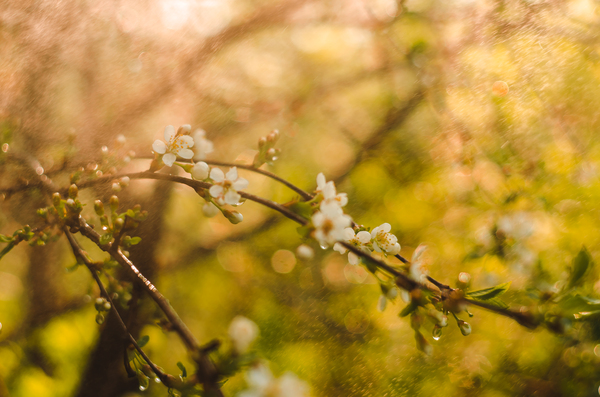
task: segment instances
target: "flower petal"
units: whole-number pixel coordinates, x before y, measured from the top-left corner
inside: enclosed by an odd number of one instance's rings
[[[213,181],[218,182],[222,182],[225,180],[225,176],[222,170],[218,168],[212,168],[210,173],[210,177]]]
[[[162,159],[165,165],[169,166],[169,167],[173,165],[173,164],[176,160],[176,156],[175,155],[171,153],[166,153],[168,154],[163,155]]]
[[[170,125],[168,125],[165,127],[164,134],[164,138],[166,142],[170,144],[175,136],[176,134],[176,132],[174,126]]]
[[[163,154],[166,153],[166,145],[163,141],[157,140],[152,144],[153,151],[159,154]]]
[[[238,179],[237,167],[232,167],[227,173],[225,176],[227,180],[232,181],[234,181]]]
[[[219,185],[213,185],[209,190],[209,192],[211,196],[216,198],[220,197],[223,192],[223,187]]]
[[[335,243],[332,249],[342,254],[346,253],[347,249],[342,245],[339,243]]]
[[[194,140],[191,136],[187,135],[183,135],[178,138],[179,144],[184,148],[190,148],[194,146]]]
[[[187,149],[186,148],[178,150],[177,154],[181,157],[185,159],[191,159],[194,155],[194,153],[191,149]]]
[[[244,178],[238,178],[233,184],[233,188],[236,190],[242,190],[249,186],[249,181]]]
[[[317,176],[317,191],[320,191],[325,187],[326,181],[325,177],[323,173],[319,173]]]
[[[348,255],[348,262],[352,265],[356,265],[359,263],[360,259],[357,255],[352,252],[349,252]]]
[[[229,189],[225,194],[223,198],[224,198],[225,203],[232,205],[234,205],[238,204],[241,198],[240,194],[238,194],[235,190]]]
[[[365,244],[369,243],[371,239],[371,235],[369,232],[365,231],[361,231],[357,234],[357,238],[360,243]]]

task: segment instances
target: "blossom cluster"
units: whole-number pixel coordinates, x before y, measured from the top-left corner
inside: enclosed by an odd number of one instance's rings
[[[173,126],[167,125],[164,131],[164,141],[156,140],[152,146],[154,151],[165,165],[172,166],[178,157],[185,159],[193,159],[197,162],[185,169],[191,174],[193,179],[212,182],[213,186],[209,190],[210,195],[218,205],[238,205],[242,199],[238,191],[246,188],[249,184],[247,180],[238,176],[237,167],[232,167],[226,174],[219,168],[210,168],[208,164],[203,161],[209,153],[213,152],[214,148],[212,142],[206,138],[206,132],[199,128],[191,135],[191,125],[183,125],[176,131]],[[218,213],[218,209],[212,202],[208,201],[203,210],[206,215],[213,216]]]
[[[324,249],[336,243],[336,242],[344,239],[344,229],[350,226],[352,222],[352,218],[344,213],[342,207],[346,205],[348,201],[346,193],[337,193],[335,185],[332,181],[327,182],[324,175],[321,172],[317,177],[317,186],[316,193],[322,200],[319,204],[319,209],[311,216],[312,223],[315,228],[313,236]]]
[[[390,223],[385,223],[370,231],[362,230],[355,233],[354,229],[349,227],[344,230],[344,240],[364,252],[369,254],[374,251],[388,255],[395,255],[399,253],[401,248],[396,236],[390,233],[391,227]],[[348,252],[348,260],[350,264],[355,265],[359,263],[360,258],[354,252]],[[336,243],[333,248],[342,254],[348,250],[342,244]]]

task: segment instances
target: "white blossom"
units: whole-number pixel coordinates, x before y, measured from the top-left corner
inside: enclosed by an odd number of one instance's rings
[[[207,163],[203,162],[198,162],[193,165],[193,166],[191,170],[191,174],[193,178],[193,179],[200,180],[204,180],[208,178],[210,169]]]
[[[308,385],[294,374],[290,372],[284,373],[280,378],[276,379],[266,365],[260,364],[249,369],[246,373],[246,380],[250,389],[238,393],[237,397],[307,397],[310,395]]]
[[[348,202],[347,193],[337,193],[335,185],[333,181],[327,182],[323,173],[319,173],[317,177],[317,187],[316,192],[323,194],[323,202],[335,202],[341,207],[345,206]]]
[[[259,327],[251,320],[242,316],[236,316],[232,321],[229,327],[228,332],[229,336],[233,342],[234,348],[239,354],[243,354],[247,352],[249,347],[259,334]]]
[[[152,147],[155,152],[162,155],[162,160],[166,166],[172,166],[178,156],[179,156],[185,159],[191,159],[194,154],[190,148],[194,146],[194,141],[192,137],[188,135],[177,135],[174,127],[170,125],[165,127],[164,134],[165,142],[157,140],[153,143]]]
[[[344,229],[343,234],[343,240],[351,244],[366,253],[370,253],[372,250],[370,242],[371,242],[371,234],[366,231],[360,231],[355,234],[354,230],[350,227]],[[360,261],[360,257],[353,252],[348,252],[348,262],[353,265],[357,265]],[[348,250],[340,243],[336,243],[333,248],[335,250],[343,254]]]
[[[425,283],[427,279],[428,272],[424,263],[422,259],[422,254],[426,251],[427,247],[426,245],[420,244],[414,252],[411,261],[409,273],[410,277],[415,281],[421,283]]]
[[[302,244],[296,248],[296,255],[300,258],[305,260],[309,260],[313,258],[314,256],[314,250],[309,246],[305,244]]]
[[[226,175],[218,168],[213,168],[210,173],[210,178],[214,181],[214,185],[209,190],[210,195],[216,199],[218,203],[222,205],[225,204],[235,205],[240,202],[241,196],[238,192],[238,190],[245,189],[249,183],[245,178],[238,177],[237,168],[232,166]]]
[[[194,142],[194,160],[204,160],[207,154],[212,153],[214,149],[213,143],[210,140],[206,139],[206,132],[202,129],[197,129],[192,135]]]
[[[327,203],[323,202],[320,206],[320,210],[313,214],[312,218],[312,222],[315,228],[313,236],[318,241],[321,246],[325,248],[336,243],[336,242],[344,239],[344,228],[349,227],[352,221],[350,217],[344,213],[340,206],[333,202]]]
[[[373,247],[375,251],[380,252],[384,252],[390,255],[395,255],[400,252],[401,248],[396,236],[390,233],[391,227],[390,223],[385,223],[373,229],[371,233],[371,237],[373,241]]]

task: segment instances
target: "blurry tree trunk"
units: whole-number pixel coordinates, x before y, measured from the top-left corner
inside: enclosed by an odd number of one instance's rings
[[[101,332],[95,347],[89,358],[88,364],[82,376],[79,388],[75,396],[84,397],[111,397],[118,396],[138,388],[137,378],[128,378],[124,367],[124,357],[126,345],[123,331],[113,315],[109,315]],[[157,264],[154,258],[155,250],[161,238],[162,234],[164,219],[163,215],[171,192],[171,184],[159,181],[155,186],[153,194],[143,200],[121,194],[122,208],[129,208],[135,204],[139,204],[150,213],[148,219],[140,224],[135,233],[142,238],[142,242],[129,250],[131,260],[147,278],[157,284]],[[137,338],[142,327],[150,322],[147,313],[140,311],[136,300],[145,297],[142,291],[134,284],[132,303],[127,310],[120,310],[122,317],[130,328],[130,333]]]

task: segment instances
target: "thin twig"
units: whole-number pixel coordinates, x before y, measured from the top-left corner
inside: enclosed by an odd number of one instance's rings
[[[125,333],[130,342],[146,362],[148,365],[164,384],[168,386],[170,380],[169,375],[163,372],[155,365],[138,344],[135,338],[131,334],[116,307],[112,299],[106,290],[99,276],[94,264],[86,257],[86,253],[79,245],[72,234],[69,231],[67,227],[64,227],[64,232],[71,246],[74,255],[84,263],[92,275],[101,291],[102,296],[106,297],[111,306],[111,310],[115,316],[119,324]]]

